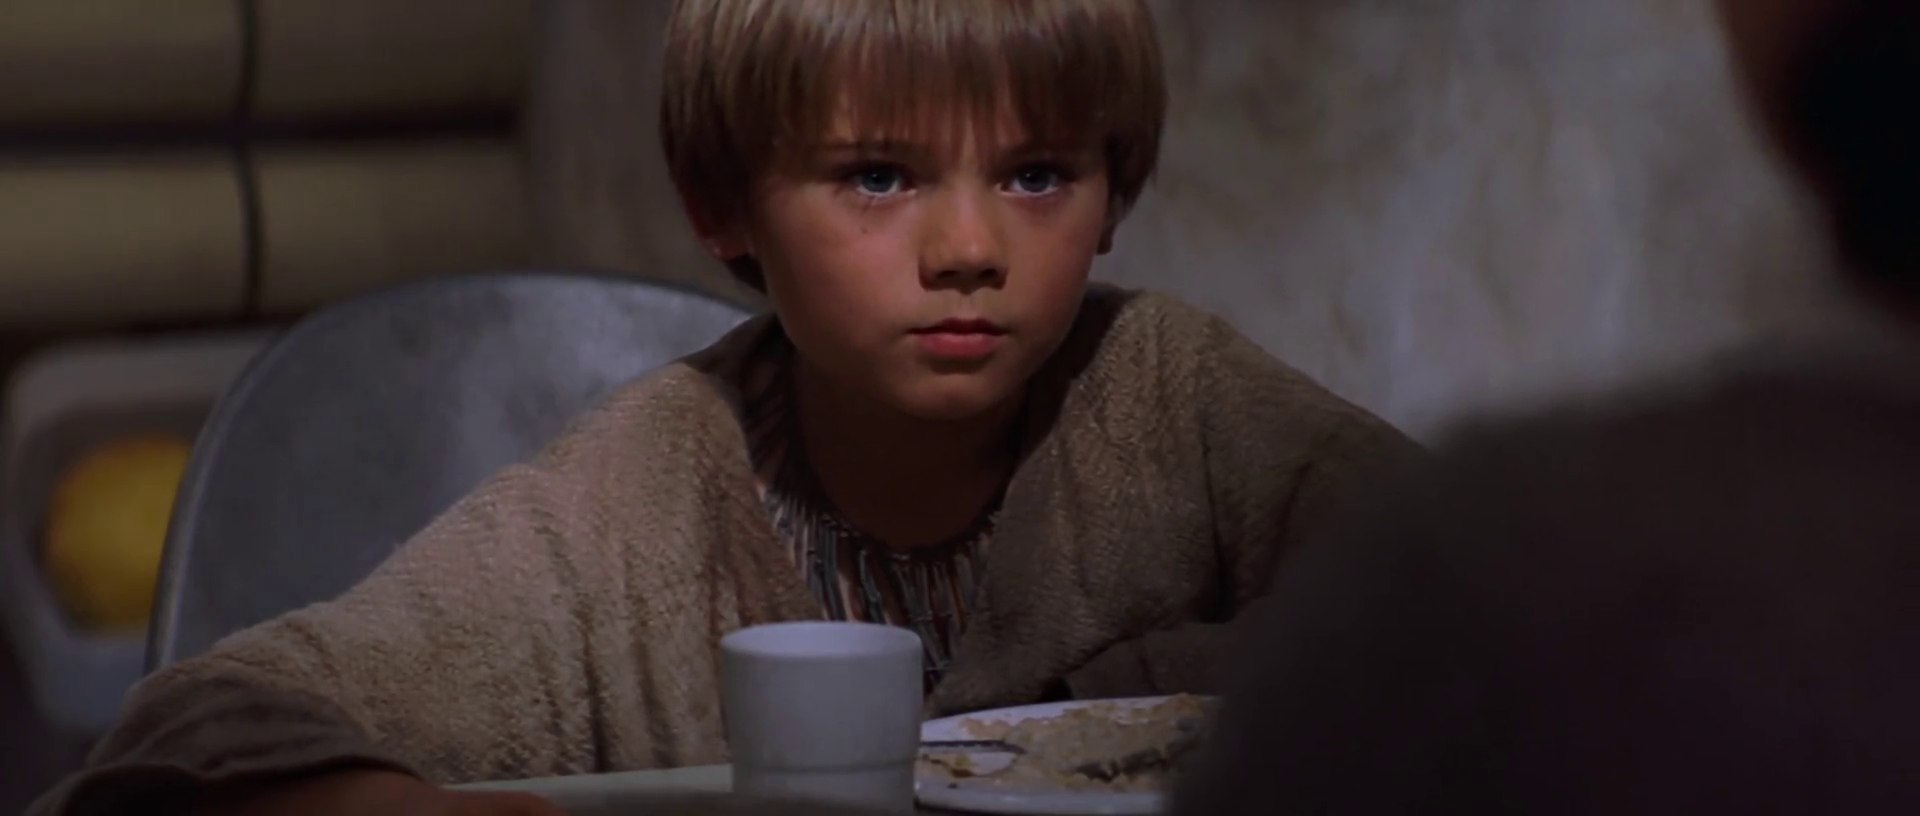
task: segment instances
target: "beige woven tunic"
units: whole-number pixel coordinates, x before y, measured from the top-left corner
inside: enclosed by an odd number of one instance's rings
[[[121,725],[99,744],[88,769],[37,803],[35,813],[81,812],[126,803],[144,813],[219,781],[361,763],[397,767],[443,783],[725,762],[717,686],[719,637],[746,624],[818,617],[820,609],[760,502],[740,420],[739,376],[776,323],[761,317],[705,351],[624,388],[529,463],[507,469],[439,518],[350,593],[231,636],[206,655],[161,670],[134,689]],[[1162,297],[1095,287],[1066,342],[1033,383],[1023,457],[1007,490],[975,608],[928,708],[943,713],[1031,702],[1062,680],[1079,697],[1212,690],[1215,667],[1232,641],[1227,623],[1266,587],[1278,557],[1315,532],[1339,500],[1415,449],[1401,434],[1270,357],[1226,324]]]

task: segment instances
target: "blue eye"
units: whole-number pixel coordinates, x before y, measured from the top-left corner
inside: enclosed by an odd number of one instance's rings
[[[898,192],[904,187],[904,176],[897,168],[882,166],[860,168],[849,175],[849,181],[856,190],[863,194],[874,196],[887,196]]]
[[[1053,167],[1041,165],[1036,165],[1022,168],[1016,172],[1010,180],[1009,185],[1013,192],[1025,195],[1043,195],[1051,192],[1060,186],[1064,180],[1061,172]]]

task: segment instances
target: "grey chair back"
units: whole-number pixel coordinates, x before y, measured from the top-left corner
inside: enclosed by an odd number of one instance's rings
[[[579,415],[623,383],[707,345],[749,316],[747,309],[707,296],[632,279],[548,274],[495,274],[441,279],[392,289],[320,310],[298,323],[255,358],[215,406],[196,443],[169,530],[147,650],[148,670],[203,652],[220,637],[300,607],[335,597],[363,578],[404,541],[499,468],[529,458]]]

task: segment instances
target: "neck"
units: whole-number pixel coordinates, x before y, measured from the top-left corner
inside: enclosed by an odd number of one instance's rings
[[[894,547],[908,549],[939,543],[967,530],[1000,494],[1017,455],[1010,445],[1021,402],[1017,397],[982,415],[961,420],[929,420],[905,414],[840,387],[801,361],[795,370],[795,398],[800,438],[814,476],[845,520]]]

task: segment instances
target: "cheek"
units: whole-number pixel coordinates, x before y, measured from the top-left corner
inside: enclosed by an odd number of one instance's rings
[[[832,298],[841,289],[858,291],[857,278],[861,270],[847,266],[846,260],[861,257],[860,248],[867,237],[857,224],[840,217],[824,202],[801,200],[782,200],[769,207],[754,229],[755,247],[767,272],[769,290],[775,290],[776,300],[791,301],[796,305],[816,299]]]
[[[1027,219],[1016,241],[1014,268],[1026,270],[1029,284],[1048,293],[1077,298],[1099,249],[1107,224],[1104,192],[1097,197],[1092,195],[1078,196],[1056,211],[1039,218]]]
[[[832,373],[838,378],[850,376],[864,368],[862,361],[868,358],[876,341],[871,332],[876,322],[871,304],[862,300],[863,292],[859,287],[842,287],[842,279],[777,278],[770,274],[767,278],[769,299],[788,338],[812,364]]]
[[[808,212],[787,212],[765,220],[757,232],[768,293],[789,334],[818,356],[840,356],[875,341],[873,336],[898,319],[893,305],[900,251],[892,235],[854,219],[836,217],[827,207],[820,207]]]

